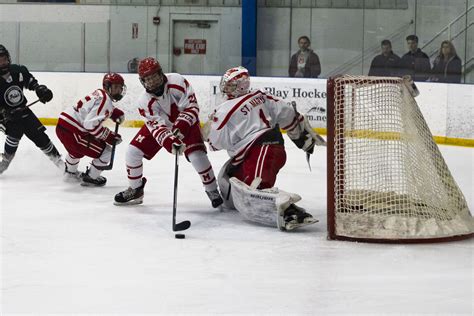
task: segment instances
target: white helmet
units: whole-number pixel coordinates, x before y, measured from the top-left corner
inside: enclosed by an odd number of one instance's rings
[[[220,82],[220,91],[225,94],[230,98],[235,98],[246,94],[249,92],[250,84],[250,79],[249,74],[247,69],[241,66],[237,66],[226,71],[222,78]]]

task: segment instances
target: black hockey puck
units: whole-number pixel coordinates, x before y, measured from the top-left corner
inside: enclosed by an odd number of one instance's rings
[[[185,239],[185,234],[175,234],[175,238],[178,239]]]

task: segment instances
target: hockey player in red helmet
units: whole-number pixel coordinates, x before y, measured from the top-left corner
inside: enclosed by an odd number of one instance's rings
[[[98,89],[83,98],[60,114],[56,131],[58,137],[68,152],[66,159],[65,179],[82,182],[82,186],[102,186],[106,184],[106,178],[102,176],[100,168],[106,165],[110,162],[112,144],[118,144],[122,141],[120,135],[115,133],[108,128],[103,126],[103,122],[109,118],[113,121],[121,124],[124,120],[124,112],[117,108],[112,104],[122,99],[126,92],[126,88],[123,77],[119,74],[115,73],[108,73],[104,75],[102,82],[102,89]],[[93,158],[90,166],[85,173],[78,172],[78,166],[80,159],[85,156]]]
[[[227,70],[220,81],[220,89],[226,100],[216,108],[205,128],[206,139],[213,150],[227,150],[231,158],[223,167],[218,177],[219,186],[222,192],[230,192],[225,196],[224,205],[228,207],[237,209],[246,219],[265,225],[273,225],[283,230],[291,230],[298,227],[318,222],[302,208],[295,205],[301,198],[299,195],[281,190],[274,186],[278,172],[284,165],[286,161],[286,155],[283,138],[279,128],[284,129],[297,146],[308,153],[312,153],[315,145],[325,145],[324,140],[314,133],[308,121],[287,103],[261,90],[250,90],[250,77],[247,69],[240,66]]]
[[[158,61],[153,58],[149,57],[140,61],[138,69],[139,79],[146,91],[142,95],[137,102],[139,112],[145,119],[145,124],[131,141],[126,154],[126,166],[129,183],[129,188],[117,194],[114,201],[115,205],[139,204],[143,202],[144,190],[146,179],[143,175],[143,158],[151,160],[162,147],[169,152],[175,154],[184,154],[199,175],[205,190],[214,208],[222,204],[222,199],[218,191],[216,179],[203,142],[200,131],[199,110],[197,100],[191,85],[184,77],[176,73],[164,74]]]

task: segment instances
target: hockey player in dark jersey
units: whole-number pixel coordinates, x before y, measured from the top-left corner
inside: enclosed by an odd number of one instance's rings
[[[4,152],[1,156],[0,165],[0,175],[7,169],[14,157],[21,139],[24,134],[41,149],[55,165],[62,169],[64,168],[64,164],[58,151],[45,132],[46,129],[36,116],[27,105],[27,101],[23,93],[23,89],[35,91],[41,103],[50,102],[53,97],[52,91],[45,86],[38,84],[38,82],[25,66],[12,64],[8,50],[2,45],[0,45],[0,125],[2,125],[6,135],[6,139]]]

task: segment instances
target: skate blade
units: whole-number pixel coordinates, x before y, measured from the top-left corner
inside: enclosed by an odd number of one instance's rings
[[[81,182],[81,186],[86,187],[101,187],[105,186],[106,183],[98,185],[86,182]]]
[[[113,205],[120,206],[135,205],[142,204],[143,202],[143,197],[138,198],[127,202],[122,202],[124,203],[114,201]]]
[[[80,183],[82,182],[82,178],[78,176],[66,175],[63,176],[63,181],[67,183]]]
[[[307,219],[309,218],[306,218],[303,223],[293,222],[286,223],[285,227],[284,225],[285,230],[289,231],[292,230],[302,227],[317,223],[319,220],[313,218]]]

